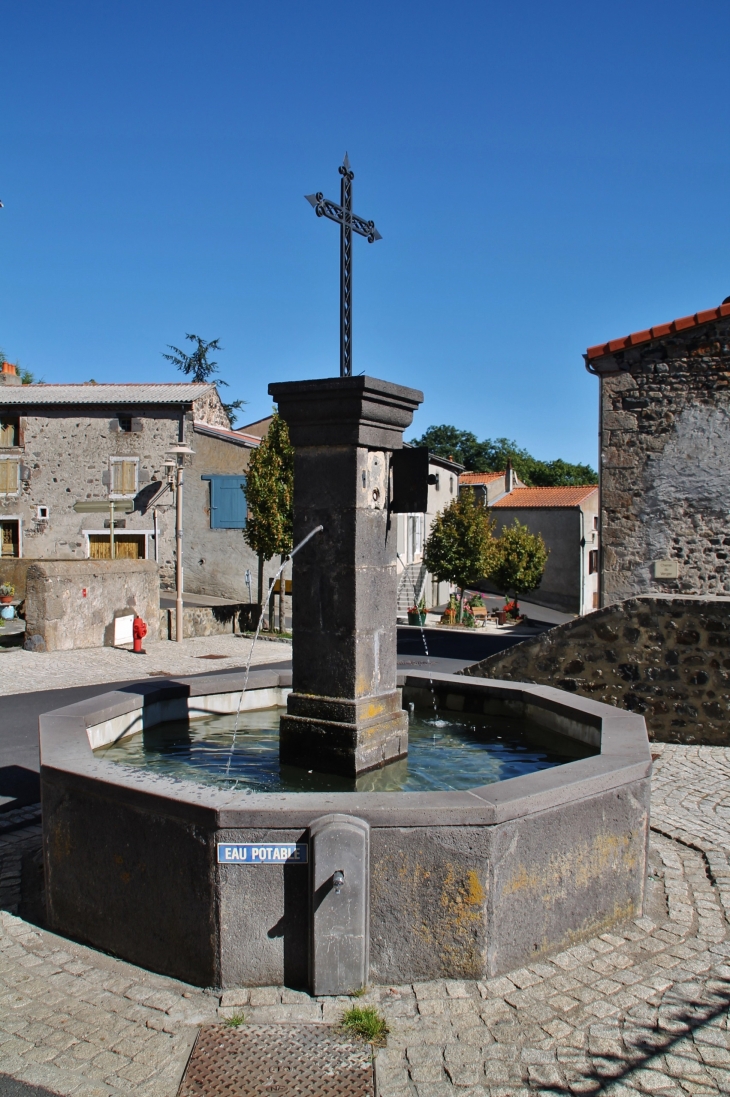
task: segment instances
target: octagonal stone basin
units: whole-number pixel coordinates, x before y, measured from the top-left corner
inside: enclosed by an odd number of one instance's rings
[[[233,865],[216,863],[217,842],[308,842],[311,823],[333,812],[364,818],[370,826],[370,983],[402,983],[435,978],[489,978],[600,932],[642,911],[648,838],[651,758],[643,717],[548,687],[412,672],[401,677],[404,705],[432,709],[431,682],[440,708],[523,718],[601,749],[599,754],[542,771],[463,791],[244,793],[176,779],[104,759],[94,749],[167,721],[237,709],[243,673],[139,683],[44,715],[40,718],[41,777],[48,918],[51,928],[144,967],[203,986],[307,985],[310,905],[308,869],[299,864]],[[282,705],[291,682],[288,674],[252,671],[242,709]]]

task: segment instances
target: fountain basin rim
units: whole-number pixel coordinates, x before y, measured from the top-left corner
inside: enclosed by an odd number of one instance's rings
[[[453,687],[453,697],[475,693],[487,699],[524,706],[532,718],[542,715],[546,727],[564,721],[600,732],[601,754],[470,790],[434,792],[400,792],[232,793],[188,780],[178,780],[107,760],[92,753],[88,730],[123,715],[140,712],[140,718],[169,706],[180,708],[191,699],[226,697],[240,693],[244,672],[140,683],[43,714],[39,721],[42,782],[83,785],[91,795],[110,793],[128,803],[148,806],[153,797],[156,811],[212,825],[221,830],[257,827],[304,828],[319,816],[334,812],[358,815],[376,827],[461,826],[494,825],[589,797],[647,777],[651,771],[651,756],[643,717],[551,687],[415,671],[399,676],[399,686],[416,689]],[[248,692],[289,690],[292,674],[270,671],[255,671],[250,674]]]

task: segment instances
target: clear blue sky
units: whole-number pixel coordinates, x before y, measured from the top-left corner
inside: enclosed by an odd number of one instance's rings
[[[318,190],[338,199],[338,166],[347,148],[355,171],[355,211],[375,219],[384,239],[372,246],[356,237],[354,267],[354,370],[422,388],[427,396],[412,433],[445,421],[489,437],[510,436],[540,457],[596,462],[597,381],[585,373],[581,354],[590,344],[717,304],[730,293],[729,4],[716,2],[489,2],[253,3],[248,0],[6,3],[0,9],[0,199],[0,347],[48,381],[173,380],[177,375],[160,353],[190,331],[222,341],[221,367],[230,396],[249,400],[243,421],[268,414],[267,382],[333,375],[338,372],[338,229],[315,216],[302,195]]]

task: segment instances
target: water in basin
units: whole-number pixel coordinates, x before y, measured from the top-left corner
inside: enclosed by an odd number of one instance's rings
[[[522,718],[480,716],[451,712],[413,713],[409,722],[409,757],[352,779],[279,764],[279,719],[285,708],[242,712],[234,742],[235,715],[215,716],[162,724],[130,738],[97,750],[96,755],[113,761],[146,768],[163,775],[229,789],[257,792],[369,791],[428,791],[468,789],[556,766],[597,752],[580,741],[551,732]]]

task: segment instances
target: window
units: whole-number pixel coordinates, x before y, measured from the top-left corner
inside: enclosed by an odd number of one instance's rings
[[[20,557],[20,524],[19,520],[12,520],[0,522],[0,555],[3,557]]]
[[[210,529],[242,529],[246,527],[247,502],[245,493],[246,481],[246,476],[222,475],[203,475],[200,479],[210,482]]]
[[[593,518],[593,529],[597,531],[598,529],[598,524],[599,520],[597,515],[596,514]]]
[[[589,574],[593,574],[598,572],[598,549],[589,550],[588,559],[589,569]]]
[[[20,463],[18,458],[0,458],[0,494],[17,494],[19,491],[19,483]]]
[[[116,559],[146,559],[146,538],[144,534],[135,534],[119,533],[115,532],[114,555]],[[89,534],[89,559],[111,559],[111,547],[110,534]]]
[[[15,418],[2,417],[0,420],[0,448],[10,448],[19,446],[19,420]]]
[[[125,497],[134,496],[138,489],[138,460],[112,457],[110,461],[110,497]]]
[[[109,422],[109,428],[111,432],[133,433],[141,433],[143,430],[143,422],[142,418],[136,418],[126,413],[117,413],[115,417]]]

